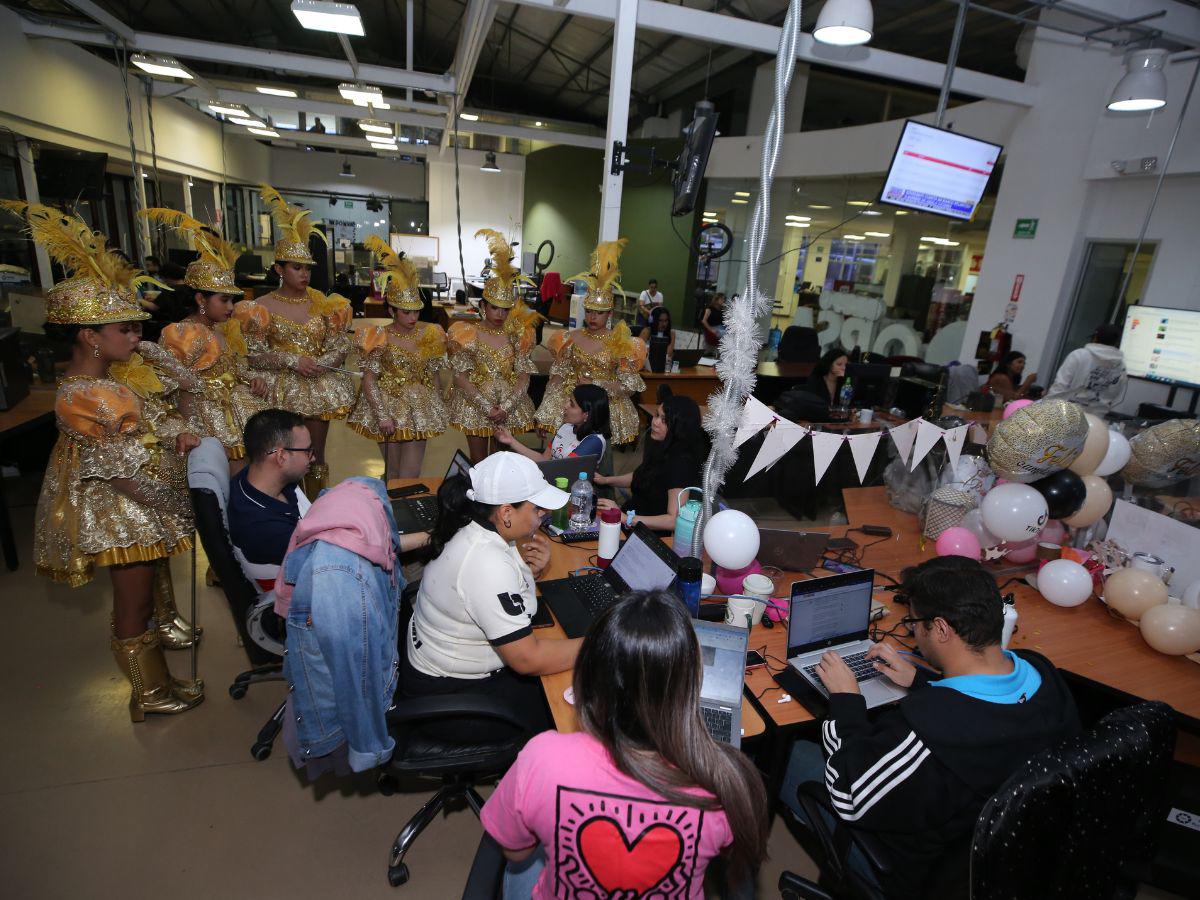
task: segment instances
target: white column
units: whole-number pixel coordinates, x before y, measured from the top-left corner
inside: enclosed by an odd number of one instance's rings
[[[614,142],[626,143],[638,4],[638,0],[616,0],[609,96],[608,115],[599,233],[599,241],[616,240],[619,236],[623,174],[611,175]]]
[[[32,147],[26,138],[17,136],[15,141],[23,187],[24,196],[30,204],[40,203],[40,194],[36,178]],[[53,286],[51,263],[48,253],[40,243],[35,242],[34,247],[40,286],[43,291],[49,291]]]
[[[140,257],[133,262],[139,269],[143,265],[145,256],[154,253],[148,219],[143,216],[135,216],[134,227],[140,237],[140,247],[135,240],[135,251]],[[145,188],[146,179],[142,177],[142,168],[135,161],[132,166],[133,176],[133,188],[137,193],[138,201],[137,208],[143,210],[147,208],[147,200]]]
[[[190,185],[190,176],[186,175],[181,175],[182,193],[183,191],[184,213],[188,216],[194,218],[193,204]],[[186,239],[186,243],[189,249],[194,249],[194,242],[190,234]]]
[[[212,188],[213,210],[214,224],[218,232],[228,239],[229,232],[224,221],[224,209],[222,191],[222,184],[219,182],[212,182]]]

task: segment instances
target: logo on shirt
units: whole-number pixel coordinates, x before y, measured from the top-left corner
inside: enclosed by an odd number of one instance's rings
[[[520,594],[504,593],[498,593],[497,597],[505,613],[511,616],[516,616],[522,614],[525,610],[523,599]]]

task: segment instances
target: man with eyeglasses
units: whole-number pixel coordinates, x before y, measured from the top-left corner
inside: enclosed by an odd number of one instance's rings
[[[249,465],[231,479],[228,513],[230,540],[251,564],[277,566],[282,563],[293,531],[309,504],[299,485],[308,470],[314,454],[312,440],[301,416],[281,409],[267,409],[254,414],[245,425],[243,437]]]
[[[851,830],[871,832],[891,864],[883,885],[857,846],[843,863],[889,897],[929,896],[925,880],[936,862],[950,853],[960,853],[965,868],[975,821],[989,797],[1030,757],[1080,730],[1080,722],[1072,696],[1052,663],[1038,653],[1002,649],[1003,601],[993,576],[977,561],[951,555],[928,560],[905,571],[896,599],[909,602],[909,614],[893,634],[911,633],[914,654],[880,641],[868,653],[878,672],[910,691],[895,707],[870,720],[854,674],[836,653],[826,653],[816,670],[829,692],[829,714],[821,726],[822,747],[801,740],[794,745],[780,796],[804,824],[808,822],[797,800],[797,787],[810,780],[825,784],[830,807]]]

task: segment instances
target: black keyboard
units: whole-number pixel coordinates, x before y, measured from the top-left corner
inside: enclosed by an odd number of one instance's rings
[[[857,682],[863,682],[878,677],[880,673],[874,669],[873,660],[868,660],[865,652],[846,655],[841,657],[854,674]],[[817,664],[804,667],[806,672],[820,683],[820,678],[817,672]]]
[[[583,530],[581,531],[565,531],[557,536],[560,541],[567,544],[571,544],[581,542],[598,540],[599,530]]]
[[[732,738],[733,716],[730,710],[701,706],[701,713],[707,729],[711,737],[715,740],[730,744]]]
[[[616,599],[615,593],[609,584],[599,575],[585,575],[571,579],[570,583],[577,596],[594,618],[599,617]]]
[[[438,500],[436,496],[408,498],[411,511],[416,519],[429,530],[436,525],[439,512]]]

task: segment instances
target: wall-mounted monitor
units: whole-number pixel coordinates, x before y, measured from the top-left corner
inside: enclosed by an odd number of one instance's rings
[[[1172,385],[1200,388],[1200,310],[1185,310],[1136,305],[1128,307],[1121,342],[1127,373],[1132,376]]]
[[[964,220],[971,220],[1003,148],[999,145],[907,120],[895,151],[880,197],[880,202],[912,210]]]

